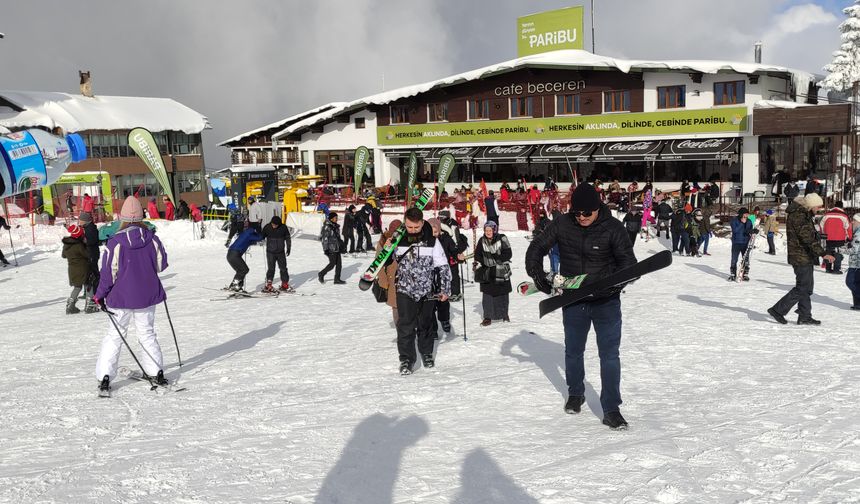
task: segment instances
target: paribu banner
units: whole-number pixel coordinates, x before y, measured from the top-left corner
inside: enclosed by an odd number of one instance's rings
[[[411,125],[381,126],[377,128],[378,144],[383,145],[408,145],[483,142],[534,141],[640,136],[689,134],[700,133],[742,133],[748,131],[748,109],[744,107],[727,107],[711,109],[640,113],[608,114],[583,116],[560,116],[556,117]]]
[[[369,159],[369,152],[368,148],[364,146],[360,146],[355,150],[354,161],[354,194],[358,197],[363,177],[365,174]]]
[[[159,150],[155,141],[151,133],[147,130],[143,128],[135,128],[128,133],[128,144],[145,163],[170,199],[175,203],[176,201],[173,195],[166,170]]]
[[[440,157],[438,168],[438,186],[436,194],[441,196],[444,191],[444,187],[456,163],[454,156],[451,154],[445,154]]]
[[[576,6],[524,16],[517,19],[517,41],[518,57],[564,49],[583,49],[583,6]]]
[[[417,156],[415,152],[411,152],[409,157],[408,166],[407,191],[407,208],[412,206],[411,205],[413,189],[415,185],[417,177],[418,163]]]

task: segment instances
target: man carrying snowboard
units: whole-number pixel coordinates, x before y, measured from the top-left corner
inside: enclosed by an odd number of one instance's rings
[[[544,232],[532,241],[526,253],[526,271],[540,290],[550,295],[552,287],[543,268],[543,258],[554,245],[558,244],[561,258],[561,274],[566,277],[587,274],[582,286],[590,284],[615,272],[633,265],[637,262],[630,239],[622,223],[611,216],[609,208],[601,202],[597,191],[590,184],[582,184],[573,192],[569,214],[553,220]],[[622,319],[619,287],[615,287],[563,308],[563,320],[565,335],[565,367],[569,397],[564,407],[565,413],[579,413],[584,402],[584,353],[587,337],[592,324],[595,328],[601,368],[601,390],[600,401],[604,414],[603,423],[613,429],[623,429],[628,426],[619,409],[622,402],[620,392],[621,371],[619,353]]]

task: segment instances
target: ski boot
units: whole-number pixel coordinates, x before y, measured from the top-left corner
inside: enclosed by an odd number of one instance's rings
[[[65,312],[67,315],[80,313],[80,309],[79,309],[75,306],[76,304],[77,299],[75,298],[69,298],[68,300],[67,298],[66,308]]]
[[[109,398],[111,389],[109,376],[105,375],[101,381],[99,385],[98,393],[99,397]]]
[[[100,311],[100,307],[91,299],[93,298],[88,298],[86,302],[84,312],[87,314],[96,313]]]
[[[169,384],[168,380],[164,377],[164,374],[163,370],[159,370],[155,377],[153,377],[153,382],[154,384],[164,386]]]
[[[425,368],[431,368],[435,367],[435,362],[434,358],[432,354],[424,354],[426,355],[422,355],[422,363]]]
[[[264,293],[271,293],[275,292],[275,290],[272,284],[272,280],[267,280],[265,285],[262,289],[263,294]]]
[[[399,370],[400,374],[404,376],[412,374],[412,364],[408,361],[401,361]]]
[[[288,282],[282,282],[280,289],[281,292],[292,293],[296,291],[292,287],[291,288]]]
[[[231,283],[226,289],[226,290],[234,292],[239,292],[243,291],[243,282],[238,280],[234,279]]]

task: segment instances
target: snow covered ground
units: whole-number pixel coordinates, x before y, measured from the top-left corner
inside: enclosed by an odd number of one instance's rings
[[[587,405],[579,416],[564,415],[563,335],[559,314],[537,319],[539,296],[511,298],[511,323],[480,328],[480,298],[476,285],[466,285],[468,341],[464,342],[461,306],[453,310],[456,335],[439,342],[436,369],[400,377],[389,309],[355,287],[368,258],[344,258],[345,287],[316,282],[316,271],[326,263],[316,240],[295,238],[289,264],[294,286],[311,296],[209,302],[231,277],[220,231],[205,240],[192,240],[188,223],[173,223],[159,228],[172,264],[163,277],[184,363],[180,369],[163,307],[158,309],[158,328],[170,378],[188,387],[188,391],[158,396],[142,383],[117,380],[111,400],[97,399],[94,366],[101,337],[110,328],[104,314],[64,316],[67,287],[66,264],[56,247],[27,248],[18,242],[19,267],[0,270],[0,502],[357,503],[493,503],[860,502],[860,367],[857,355],[860,314],[848,310],[850,296],[841,277],[817,272],[813,314],[824,321],[820,328],[777,325],[764,313],[795,281],[783,256],[754,255],[750,283],[727,283],[729,245],[725,240],[712,240],[711,258],[675,258],[675,264],[628,287],[622,301],[624,313],[622,411],[632,426],[628,432],[613,432],[600,423],[598,359],[592,334],[587,351]],[[525,280],[523,258],[528,242],[513,234],[514,281]],[[262,283],[264,253],[253,249],[250,280]],[[663,249],[666,241],[636,244],[639,258]],[[120,364],[135,365],[125,352]]]

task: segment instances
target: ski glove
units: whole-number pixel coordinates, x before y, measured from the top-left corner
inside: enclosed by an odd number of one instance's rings
[[[551,294],[552,290],[552,287],[549,281],[545,272],[539,271],[533,278],[534,283],[537,288],[542,292],[546,294]]]

